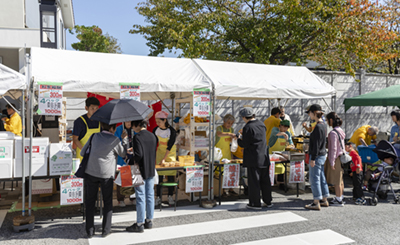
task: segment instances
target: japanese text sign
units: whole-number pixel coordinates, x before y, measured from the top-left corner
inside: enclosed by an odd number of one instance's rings
[[[210,89],[194,89],[193,94],[193,115],[195,116],[202,117],[206,117],[210,115]]]
[[[269,175],[271,183],[271,186],[275,185],[274,184],[275,168],[275,162],[271,161],[270,164],[269,171]]]
[[[184,167],[186,168],[186,187],[185,191],[186,193],[197,192],[201,192],[203,191],[204,171],[204,167],[202,166],[192,166],[188,167]]]
[[[223,183],[222,188],[235,188],[239,186],[240,174],[240,164],[225,164],[224,166]]]
[[[62,107],[63,89],[62,91],[63,84],[61,83],[46,83],[42,82],[37,84],[39,84],[39,93],[38,100],[39,102],[38,111],[37,111],[39,115],[62,115]]]
[[[140,101],[140,83],[120,83],[120,99],[129,99],[133,100]]]
[[[83,186],[84,180],[81,178],[75,177],[77,176],[61,176],[60,183],[61,181],[60,190],[60,205],[67,205],[83,203],[83,198],[84,190]]]
[[[304,161],[293,161],[291,162],[290,163],[290,174],[289,183],[303,183],[304,181]]]

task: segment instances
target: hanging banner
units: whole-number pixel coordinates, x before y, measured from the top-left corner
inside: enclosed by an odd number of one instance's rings
[[[188,167],[185,167],[186,171],[186,187],[185,192],[188,193],[197,192],[201,192],[203,191],[204,173],[204,167],[202,166],[192,166]]]
[[[83,203],[84,188],[83,187],[84,180],[81,178],[76,177],[76,176],[71,175],[69,176],[61,176],[60,183],[61,181],[60,188],[60,205],[67,205],[78,204]]]
[[[38,83],[39,87],[39,91],[38,100],[39,104],[37,112],[40,115],[46,115],[61,116],[62,114],[62,104],[63,92],[62,88],[63,84],[62,83],[40,82]]]
[[[305,165],[304,164],[304,160],[302,161],[294,161],[290,162],[290,174],[289,183],[303,183],[304,181],[304,169]]]
[[[195,116],[202,117],[206,117],[210,115],[210,89],[194,89],[193,94],[193,115]]]
[[[33,195],[38,194],[51,194],[53,191],[53,179],[42,179],[38,180],[32,180],[32,193]]]
[[[240,164],[225,164],[224,167],[223,179],[223,183],[222,188],[235,188],[239,186],[240,174]]]
[[[275,185],[274,184],[275,170],[275,162],[271,161],[270,164],[269,171],[269,175],[271,183],[271,186]]]
[[[120,83],[120,99],[129,99],[133,100],[140,101],[140,83]]]

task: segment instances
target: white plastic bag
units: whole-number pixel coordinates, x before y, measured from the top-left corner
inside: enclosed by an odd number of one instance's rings
[[[218,161],[223,157],[222,150],[220,148],[214,147],[214,161]]]
[[[154,179],[154,185],[158,185],[159,183],[159,176],[157,171],[155,168],[155,176],[153,177]]]
[[[237,151],[238,145],[237,139],[235,137],[233,140],[232,138],[231,147],[231,152],[233,152],[233,153]]]

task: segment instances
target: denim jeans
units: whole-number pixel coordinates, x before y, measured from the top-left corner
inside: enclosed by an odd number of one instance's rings
[[[135,187],[136,199],[137,224],[139,225],[145,223],[145,214],[147,220],[152,220],[154,215],[154,178],[152,177],[144,180],[144,185],[138,186],[140,187]]]
[[[324,166],[326,159],[326,155],[321,155],[323,156],[317,156],[315,160],[315,166],[309,168],[310,173],[310,182],[314,200],[321,200],[325,198],[329,197],[329,191],[324,172]]]

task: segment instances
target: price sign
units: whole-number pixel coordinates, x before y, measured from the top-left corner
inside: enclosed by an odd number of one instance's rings
[[[40,115],[62,115],[62,104],[63,92],[62,88],[63,84],[61,83],[55,83],[39,82],[39,97],[38,95],[39,107],[37,113]]]
[[[193,94],[193,112],[194,116],[202,117],[206,117],[210,115],[210,105],[211,107],[210,98],[210,89],[194,89]]]
[[[202,166],[191,166],[189,167],[185,167],[186,171],[186,190],[185,188],[186,193],[197,192],[201,192],[203,191],[204,173],[204,167]]]
[[[303,183],[304,181],[304,161],[293,161],[291,162],[290,163],[290,174],[289,183]]]
[[[83,187],[84,180],[75,176],[71,175],[72,176],[61,176],[60,183],[61,181],[60,190],[60,205],[67,205],[78,204],[83,203],[84,188]]]
[[[275,185],[274,184],[275,170],[275,162],[271,161],[270,164],[269,171],[269,175],[271,183],[271,186]]]
[[[140,83],[120,83],[120,99],[129,99],[133,100],[140,101]]]
[[[224,167],[223,181],[223,185],[222,188],[235,188],[239,186],[240,172],[240,164],[225,164]]]

